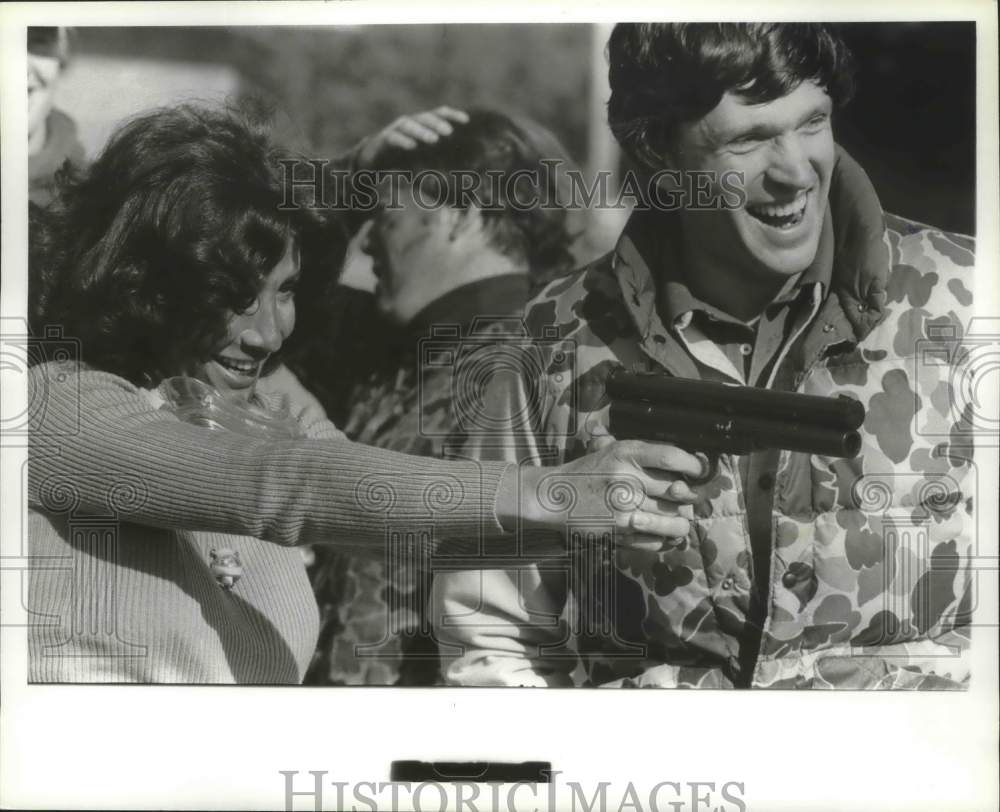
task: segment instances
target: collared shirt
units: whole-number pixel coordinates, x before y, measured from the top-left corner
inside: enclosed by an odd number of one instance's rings
[[[653,247],[653,256],[659,260],[656,301],[664,326],[671,331],[689,357],[700,379],[762,387],[787,388],[790,381],[775,381],[783,357],[802,336],[818,314],[830,286],[833,270],[833,234],[831,214],[826,211],[815,259],[807,269],[789,281],[754,321],[744,322],[699,298],[690,288],[679,252],[678,220],[669,221],[659,232],[660,244]],[[740,637],[740,668],[735,684],[748,684],[767,612],[770,572],[774,472],[780,454],[775,448],[741,456],[738,463],[752,552],[752,590],[743,633]]]
[[[816,257],[809,267],[787,284],[757,318],[749,322],[742,321],[706,302],[692,291],[676,258],[676,249],[668,245],[661,250],[663,278],[659,279],[658,306],[666,324],[674,333],[696,364],[703,379],[765,387],[773,383],[772,371],[777,369],[782,351],[793,344],[815,317],[829,288],[833,265],[833,239],[830,215],[826,212]]]

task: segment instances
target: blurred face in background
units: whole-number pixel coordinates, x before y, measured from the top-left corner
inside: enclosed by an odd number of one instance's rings
[[[28,49],[27,61],[29,155],[35,155],[44,145],[46,138],[46,121],[53,106],[55,88],[69,54],[68,29],[58,27],[33,27],[28,27],[27,38]]]
[[[425,307],[453,286],[449,279],[458,247],[455,240],[454,224],[460,213],[447,207],[421,208],[405,186],[397,197],[399,207],[382,206],[372,221],[361,249],[372,258],[372,270],[377,280],[375,295],[378,308],[385,317],[399,325],[406,325]]]

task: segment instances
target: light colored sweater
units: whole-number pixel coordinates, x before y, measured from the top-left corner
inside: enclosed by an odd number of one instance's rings
[[[340,544],[355,553],[383,556],[387,533],[430,528],[431,544],[444,537],[499,538],[505,535],[495,516],[496,495],[506,465],[435,461],[378,450],[337,439],[261,440],[183,423],[167,409],[157,409],[143,392],[120,377],[67,364],[48,363],[32,368],[29,379],[33,409],[28,479],[30,572],[27,604],[34,617],[29,632],[29,681],[38,682],[300,683],[316,642],[319,615],[296,544],[324,542]],[[212,566],[212,552],[237,551],[243,572],[231,589],[223,589]]]

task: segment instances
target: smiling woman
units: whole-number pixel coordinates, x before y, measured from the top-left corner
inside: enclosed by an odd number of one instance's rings
[[[227,112],[185,106],[154,111],[123,126],[89,170],[64,175],[56,202],[32,231],[34,361],[29,380],[32,395],[28,531],[31,560],[71,562],[59,568],[32,567],[29,577],[28,609],[40,621],[29,628],[29,679],[38,682],[177,682],[300,683],[317,641],[318,613],[297,545],[321,542],[380,557],[394,527],[430,552],[441,538],[497,543],[505,554],[525,541],[509,529],[564,530],[568,515],[543,507],[538,497],[542,471],[522,474],[509,464],[428,460],[349,443],[323,415],[290,398],[275,398],[256,385],[294,329],[296,298],[309,300],[335,275],[343,243],[334,224],[300,198],[296,210],[282,210],[281,153],[261,128]],[[592,455],[564,466],[580,497],[605,506],[606,492],[627,477],[659,495],[666,487],[646,474],[649,467],[698,472],[701,464],[688,454],[651,445],[610,443]],[[615,525],[639,544],[687,533],[687,520],[636,493],[636,501],[613,511]],[[52,326],[71,339],[52,346]],[[79,359],[64,350],[75,341]]]
[[[253,392],[262,368],[271,356],[279,350],[291,333],[295,323],[295,294],[300,277],[300,263],[298,245],[289,236],[283,257],[264,279],[257,297],[252,305],[239,313],[234,313],[229,319],[226,345],[200,368],[196,375],[212,384],[220,391],[246,400]]]
[[[64,173],[55,201],[33,228],[32,325],[37,336],[52,324],[78,340],[79,369],[44,362],[33,369],[33,384],[45,394],[45,414],[33,427],[33,452],[57,446],[61,460],[48,464],[32,456],[29,541],[34,555],[60,555],[74,561],[73,574],[32,571],[28,603],[56,624],[31,629],[30,679],[37,681],[297,682],[313,649],[317,614],[299,552],[285,545],[336,535],[303,481],[269,472],[261,442],[336,439],[340,433],[319,415],[303,421],[255,385],[294,329],[296,290],[313,295],[333,276],[342,243],[334,226],[308,207],[281,213],[282,189],[275,150],[263,126],[230,112],[185,106],[154,111],[125,124],[87,171]],[[73,533],[78,517],[106,515],[108,509],[129,515],[111,548]],[[309,449],[269,453],[280,467],[309,466]],[[91,614],[110,609],[115,614],[110,635]],[[306,517],[290,491],[314,505],[317,515]],[[139,507],[115,495],[143,493]],[[84,583],[76,577],[83,571],[97,577]],[[71,493],[69,512],[61,497]],[[48,356],[41,340],[39,361]],[[334,486],[326,499],[337,502]]]
[[[188,106],[158,110],[126,123],[87,172],[66,177],[57,201],[45,216],[34,249],[44,255],[33,293],[35,315],[81,339],[81,360],[146,387],[168,376],[195,373],[194,366],[220,387],[247,390],[263,364],[290,335],[295,322],[294,295],[298,283],[309,296],[321,289],[338,263],[343,245],[334,227],[303,199],[293,211],[278,211],[283,191],[273,148],[263,127],[235,115]]]

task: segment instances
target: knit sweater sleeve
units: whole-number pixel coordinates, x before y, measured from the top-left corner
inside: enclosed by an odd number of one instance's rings
[[[368,447],[343,440],[260,440],[183,423],[167,410],[154,408],[140,390],[116,375],[52,363],[38,365],[30,370],[31,436],[28,478],[28,503],[45,511],[118,515],[124,521],[169,529],[216,531],[252,536],[284,545],[326,542],[353,547],[355,552],[380,549],[389,523],[403,527],[409,522],[433,527],[433,537],[498,538],[504,535],[495,513],[497,492],[507,464],[431,460]]]

